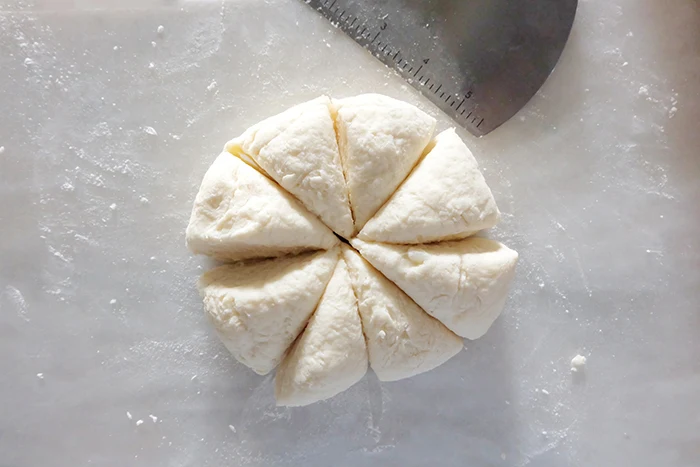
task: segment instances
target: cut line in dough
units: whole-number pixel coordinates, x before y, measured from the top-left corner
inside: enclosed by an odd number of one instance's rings
[[[387,243],[426,243],[464,238],[484,229],[492,227],[498,222],[500,214],[492,194],[472,154],[452,128],[441,133],[432,141],[427,153],[384,205],[365,225],[357,237],[363,240]]]
[[[368,356],[356,299],[347,267],[345,261],[341,258],[336,265],[335,270],[317,307],[305,329],[292,346],[277,370],[275,392],[277,405],[292,406],[301,406],[329,398],[347,389],[361,379],[367,371],[368,363]]]
[[[353,234],[353,220],[350,208],[347,188],[340,159],[330,98],[324,96],[296,106],[251,127],[240,136],[227,143],[226,150],[248,162],[268,176],[290,193],[334,231],[347,239]]]
[[[342,245],[343,257],[349,266],[368,349],[370,365],[380,381],[394,381],[413,376],[430,370],[444,363],[458,353],[463,347],[462,340],[437,320],[427,314],[401,290],[364,260],[354,249]]]
[[[455,333],[469,339],[479,338],[485,333],[499,315],[504,307],[509,287],[514,277],[518,254],[500,243],[486,238],[473,237],[462,240],[419,245],[396,245],[365,242],[355,238],[351,244],[360,251],[363,257],[399,287],[427,312],[439,320]]]
[[[214,162],[205,175],[196,197],[186,235],[187,246],[193,253],[204,254],[225,261],[265,257],[273,257],[297,253],[308,250],[329,249],[338,244],[336,236],[320,220],[274,182],[231,154],[224,152]]]
[[[348,188],[350,203],[355,221],[355,228],[354,232],[358,232],[386,201],[403,181],[419,159],[432,136],[436,123],[435,119],[410,104],[377,94],[362,95],[333,101],[336,114],[336,126],[340,156]]]
[[[285,352],[297,337],[316,308],[338,261],[339,249],[335,248],[329,251],[302,254],[297,256],[253,261],[220,266],[203,274],[198,285],[207,315],[214,326],[220,339],[237,360],[262,375],[269,373],[279,364]]]

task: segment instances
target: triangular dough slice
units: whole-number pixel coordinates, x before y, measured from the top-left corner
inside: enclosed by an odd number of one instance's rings
[[[340,259],[316,310],[310,319],[306,328],[293,345],[277,370],[275,395],[278,405],[289,406],[303,406],[331,397],[349,388],[361,379],[367,371],[368,356],[357,304],[348,270],[344,260]]]
[[[296,106],[280,114],[256,124],[239,137],[227,143],[226,150],[257,166],[290,193],[297,197],[306,207],[340,235],[349,239],[353,232],[353,221],[348,198],[348,193],[342,169],[330,106],[331,100],[325,96]]]
[[[427,312],[439,320],[458,335],[471,339],[479,338],[485,333],[503,309],[510,284],[513,278],[518,257],[518,253],[495,241],[483,238],[474,237],[458,241],[420,245],[393,245],[364,242],[356,239],[351,242],[370,263],[396,284]]]
[[[355,232],[359,231],[386,201],[406,177],[420,157],[431,138],[435,127],[435,119],[410,104],[377,94],[368,94],[333,101],[337,110],[336,123],[340,153],[355,221]]]
[[[431,149],[419,163],[410,175],[374,217],[368,221],[357,237],[364,240],[391,243],[426,243],[441,240],[464,238],[481,230],[492,227],[498,222],[500,214],[492,194],[472,154],[453,129],[448,129],[437,136]]]
[[[214,325],[220,339],[237,360],[260,374],[266,374],[276,367],[286,351],[302,330],[316,307],[333,272],[339,256],[339,248],[324,252],[308,253],[303,255],[221,266],[203,274],[198,285],[207,315]]]
[[[440,365],[458,353],[463,347],[463,341],[438,321],[428,315],[402,291],[365,261],[358,253],[349,248],[344,248],[344,257],[349,266],[368,348],[370,365],[381,381],[393,381],[409,377],[432,369]]]
[[[224,260],[237,260],[258,257],[270,257],[310,250],[331,248],[338,243],[337,237],[315,216],[306,210],[301,204],[272,181],[229,153],[225,152],[219,156],[206,173],[196,198],[186,234],[187,245],[192,252],[209,255]]]

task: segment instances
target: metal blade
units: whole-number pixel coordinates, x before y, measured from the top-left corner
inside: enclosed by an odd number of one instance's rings
[[[572,27],[578,0],[304,0],[386,64],[395,69],[412,85],[472,133],[479,136],[489,133],[517,113],[540,88],[553,69],[561,54]]]

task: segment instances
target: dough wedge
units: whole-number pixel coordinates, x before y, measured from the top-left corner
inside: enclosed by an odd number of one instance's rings
[[[186,244],[193,253],[209,255],[220,260],[239,260],[264,257],[274,257],[309,250],[328,249],[337,245],[338,239],[319,219],[304,208],[299,202],[269,179],[230,153],[223,152],[215,161],[205,175],[195,200],[190,220],[186,232]]]
[[[383,207],[367,222],[358,236],[361,240],[389,243],[424,243],[464,238],[484,229],[492,227],[499,221],[500,214],[493,196],[472,154],[453,129],[449,129],[436,136],[429,151]]]
[[[353,221],[334,128],[330,98],[323,96],[308,102],[300,104],[282,113],[264,120],[248,129],[239,137],[227,143],[226,150],[255,165],[286,190],[300,200],[302,204],[333,230],[345,238],[350,238],[353,232]]]
[[[470,339],[479,338],[485,333],[502,311],[508,294],[508,290],[514,276],[518,253],[498,242],[484,238],[472,237],[463,240],[420,245],[396,245],[372,243],[354,239],[351,244],[360,251],[363,257],[400,288],[428,313],[437,319],[458,335]]]
[[[349,197],[355,221],[355,232],[359,231],[395,191],[417,162],[431,138],[435,128],[435,119],[410,104],[377,94],[365,94],[357,96],[333,101],[336,111],[336,125],[340,154],[349,193]]]
[[[350,248],[343,248],[343,257],[348,264],[351,274],[368,349],[370,365],[380,381],[394,381],[413,376],[430,370],[444,363],[459,352],[463,347],[463,341],[438,321],[427,314],[403,292],[362,258],[357,252]]]
[[[339,249],[332,250],[287,257],[220,266],[203,274],[198,283],[198,288],[203,299],[206,314],[214,326],[220,339],[237,360],[263,376],[275,368],[282,359],[286,351],[302,330],[316,307],[332,275],[339,256]]]
[[[305,329],[292,346],[277,370],[275,393],[277,405],[290,406],[303,406],[331,397],[349,388],[361,379],[367,371],[368,363],[368,356],[356,299],[353,290],[350,275],[345,262],[341,257],[316,310],[311,317]]]

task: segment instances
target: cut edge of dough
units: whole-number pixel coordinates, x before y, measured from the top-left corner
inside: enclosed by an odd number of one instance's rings
[[[205,172],[196,195],[185,232],[185,247],[194,254],[207,256],[222,262],[234,262],[252,259],[262,259],[297,255],[305,252],[324,251],[337,247],[340,242],[336,234],[314,214],[310,211],[297,199],[273,180],[256,170],[244,161],[228,152],[223,150],[216,158]],[[246,244],[242,240],[237,240],[240,244],[236,247],[229,245],[225,239],[213,239],[208,235],[203,235],[197,232],[196,224],[198,219],[202,217],[199,206],[202,189],[209,177],[216,181],[221,172],[211,170],[218,164],[227,164],[224,160],[229,157],[233,158],[245,168],[263,176],[261,180],[265,180],[275,187],[281,196],[293,204],[297,213],[303,217],[308,216],[308,220],[323,230],[323,240],[316,244],[302,244],[282,246],[278,245]]]
[[[356,222],[354,209],[352,204],[350,201],[350,195],[348,185],[348,177],[346,169],[346,165],[343,159],[344,152],[341,148],[341,144],[346,144],[346,142],[341,140],[340,132],[338,126],[338,108],[333,99],[331,98],[329,105],[329,111],[332,119],[336,142],[338,148],[342,172],[348,199],[348,203],[352,220],[352,231],[350,237],[354,236],[357,232]],[[350,238],[342,237],[349,241],[350,241]]]
[[[262,367],[254,368],[243,361],[237,356],[238,350],[231,347],[231,338],[227,337],[217,324],[215,318],[204,304],[204,312],[207,319],[213,328],[216,335],[219,340],[236,361],[253,371],[257,374],[263,376],[267,375],[278,367],[301,334],[305,331],[309,321],[317,309],[328,286],[338,261],[342,256],[342,250],[337,246],[328,250],[305,251],[297,254],[277,257],[261,258],[256,258],[230,263],[225,263],[204,272],[196,282],[196,287],[201,298],[204,299],[206,295],[206,288],[217,280],[216,273],[228,267],[237,266],[243,267],[264,262],[273,262],[296,259],[300,261],[311,262],[317,258],[335,253],[336,263],[333,267],[331,272],[326,279],[323,288],[310,312],[303,321],[291,343],[287,346],[274,364]]]
[[[325,100],[325,104],[329,107],[329,111],[331,115],[332,97],[323,94],[313,99],[302,102],[264,119],[247,128],[243,133],[225,143],[223,150],[237,157],[245,162],[270,179],[277,183],[266,171],[255,162],[254,157],[243,148],[243,139],[254,140],[263,123],[268,123],[282,116],[295,110],[302,112],[304,107],[317,102],[319,103]],[[268,144],[288,130],[289,126],[284,128],[275,136],[259,148],[258,152],[265,148]]]
[[[367,338],[365,334],[354,285],[352,279],[350,268],[343,256],[343,248],[348,246],[342,243],[338,250],[338,259],[335,265],[334,270],[326,284],[324,290],[319,299],[312,313],[307,320],[303,328],[294,341],[287,349],[281,361],[278,365],[275,384],[275,398],[277,406],[286,407],[301,407],[332,398],[349,389],[360,381],[365,375],[370,367],[367,346]],[[305,334],[311,321],[314,317],[322,303],[330,285],[336,270],[342,262],[345,266],[350,284],[350,291],[353,297],[355,306],[354,308],[360,325],[360,330],[364,347],[365,365],[361,376],[354,378],[354,381],[342,388],[332,393],[325,394],[319,399],[316,394],[300,397],[298,393],[286,398],[280,394],[280,387],[278,381],[279,371],[280,367],[297,346],[298,342]]]
[[[341,166],[342,170],[348,190],[348,197],[351,213],[353,220],[353,237],[357,236],[365,225],[358,226],[355,211],[350,194],[345,161],[343,157],[346,151],[340,149],[348,143],[345,141],[341,141],[340,132],[338,126],[338,113],[344,101],[351,99],[374,97],[385,103],[389,101],[414,108],[428,116],[431,120],[430,139],[422,150],[420,155],[413,164],[404,177],[394,190],[386,199],[369,217],[365,223],[373,218],[389,200],[415,169],[419,163],[432,148],[435,144],[437,122],[436,118],[417,106],[408,102],[378,93],[364,93],[356,95],[339,98],[330,98],[329,108],[333,122],[334,130],[341,160]],[[369,106],[379,106],[381,105],[370,101],[365,102],[361,101],[356,105]]]
[[[470,340],[475,340],[484,336],[502,313],[510,296],[509,292],[512,286],[519,257],[519,253],[501,242],[493,239],[477,235],[459,239],[421,244],[395,244],[364,240],[358,237],[354,238],[351,242],[353,249],[367,262],[388,280],[401,290],[425,312],[432,317],[440,322],[459,337]],[[460,315],[447,320],[442,317],[434,310],[430,310],[425,306],[421,305],[417,299],[394,280],[387,275],[373,262],[362,254],[363,245],[370,246],[375,245],[390,248],[418,248],[422,246],[431,247],[445,246],[454,243],[484,240],[487,245],[498,247],[488,252],[494,252],[498,250],[503,250],[506,256],[503,260],[503,265],[506,272],[500,276],[505,292],[503,297],[480,309],[478,314]],[[341,250],[341,257],[344,257],[344,250]],[[456,324],[455,321],[462,321]]]
[[[369,356],[369,351],[370,345],[368,336],[365,330],[365,321],[360,311],[359,302],[359,296],[356,289],[356,282],[358,279],[357,272],[351,265],[348,256],[357,256],[370,270],[375,272],[393,286],[411,302],[424,314],[426,318],[435,322],[447,332],[447,336],[454,340],[455,345],[451,352],[445,353],[441,359],[436,359],[433,365],[426,365],[419,371],[407,375],[405,374],[389,376],[385,373],[381,375],[372,367],[370,356],[369,361],[369,366],[381,382],[391,382],[409,378],[431,371],[441,366],[461,352],[465,348],[463,338],[455,333],[432,315],[428,313],[394,282],[385,275],[367,260],[362,255],[356,248],[347,245],[341,244],[341,251],[340,256],[346,263],[351,276],[352,285],[352,289],[358,304],[358,310],[362,326],[362,330]]]
[[[339,156],[345,191],[352,220],[352,230],[347,237],[336,231],[331,229],[337,236],[349,241],[357,232],[355,224],[355,214],[352,205],[350,201],[346,170],[342,158],[344,152],[340,150],[341,140],[337,122],[338,108],[335,104],[336,100],[325,94],[323,94],[314,99],[297,104],[295,107],[299,107],[316,102],[326,104],[333,126],[334,134]],[[248,152],[244,150],[242,141],[245,136],[254,139],[258,131],[255,127],[266,120],[266,119],[255,124],[240,135],[230,140],[224,145],[223,152],[227,152],[238,158],[262,174],[303,204],[299,198],[293,194],[289,192],[283,187],[260,166]],[[289,129],[285,129],[259,149],[261,150]],[[326,225],[317,214],[309,211]],[[269,118],[274,118],[285,112],[283,111]],[[246,133],[251,130],[250,136]]]
[[[394,196],[411,177],[425,158],[436,146],[438,137],[443,134],[450,132],[454,133],[463,143],[463,141],[456,133],[456,127],[451,127],[433,136],[421,155],[409,172],[396,189],[372,216],[359,232],[355,232],[355,238],[368,242],[395,244],[426,244],[462,240],[474,236],[491,228],[498,224],[502,218],[502,214],[496,203],[495,207],[496,211],[493,225],[485,228],[474,229],[451,235],[447,235],[440,238],[426,241],[421,240],[413,242],[394,242],[376,239],[367,235],[365,228],[384,208],[392,201]],[[478,165],[478,161],[474,157],[477,167],[483,178],[483,173]],[[486,187],[491,191],[490,187],[486,183]],[[470,153],[472,151],[467,147]]]

